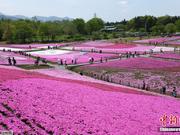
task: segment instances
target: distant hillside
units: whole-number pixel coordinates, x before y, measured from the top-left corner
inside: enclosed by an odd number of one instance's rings
[[[61,17],[51,16],[47,17],[41,16],[28,17],[20,15],[16,15],[12,16],[8,15],[3,15],[5,14],[0,13],[0,19],[5,19],[16,20],[23,19],[34,20],[35,19],[42,22],[55,21],[71,20],[72,20],[74,19],[67,17]]]

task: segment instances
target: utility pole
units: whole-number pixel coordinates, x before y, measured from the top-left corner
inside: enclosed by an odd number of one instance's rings
[[[97,14],[95,12],[94,14],[94,18],[97,18]]]

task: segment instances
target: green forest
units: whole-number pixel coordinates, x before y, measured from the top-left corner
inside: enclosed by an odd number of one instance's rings
[[[80,41],[92,39],[92,40],[101,39],[108,39],[121,37],[132,36],[136,36],[132,33],[144,33],[141,35],[151,35],[155,36],[162,35],[168,35],[176,32],[180,32],[180,16],[163,16],[159,17],[149,16],[140,16],[129,20],[124,20],[120,22],[106,22],[99,18],[93,18],[86,22],[86,21],[80,18],[72,20],[66,21],[42,22],[35,20],[37,19],[31,20],[15,20],[17,21],[2,19],[0,21],[0,41],[4,41],[8,43],[28,43],[39,42],[46,43],[57,42]],[[114,31],[108,31],[104,30],[104,26],[112,26],[116,28]]]

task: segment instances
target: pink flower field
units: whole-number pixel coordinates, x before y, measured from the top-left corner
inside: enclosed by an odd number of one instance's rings
[[[12,44],[4,45],[0,45],[0,47],[2,47],[7,48],[5,47],[10,48],[15,48],[26,49],[30,49],[33,48],[31,49],[43,48],[47,48],[48,46],[53,47],[57,46],[58,47],[64,46],[67,44],[65,43],[60,43],[62,44],[58,43],[57,44],[55,43],[53,44]]]
[[[13,52],[1,52],[0,50],[0,64],[4,65],[8,65],[8,57],[12,57],[10,58],[14,57],[16,60],[17,61],[17,65],[23,65],[30,64],[34,64],[34,60],[32,58],[25,56],[20,55]]]
[[[113,46],[99,47],[100,48],[92,47],[85,47],[87,46],[79,47],[66,47],[64,48],[71,49],[80,50],[87,51],[91,51],[92,49],[99,52],[101,50],[103,51],[101,52],[114,53],[121,53],[132,52],[136,52],[134,51],[139,52],[150,51],[150,50],[155,48],[155,46],[150,46],[136,45],[137,46],[133,45],[132,46],[128,45],[130,46],[126,45],[128,46],[124,45],[111,45]]]
[[[87,63],[89,62],[89,58],[92,58],[93,57],[95,61],[99,61],[102,57],[103,59],[108,58],[118,58],[118,55],[113,54],[109,54],[95,53],[79,52],[66,52],[63,54],[50,55],[46,54],[48,55],[44,54],[45,55],[37,54],[32,54],[32,55],[47,59],[49,61],[54,62],[58,62],[58,60],[62,59],[62,60],[67,62],[67,64],[72,64],[72,60],[76,60],[75,59],[77,60],[77,64],[83,63]]]
[[[178,98],[180,93],[179,85],[180,69],[179,54],[171,52],[175,48],[169,47],[159,47],[134,44],[117,44],[106,41],[89,41],[91,42],[64,44],[31,44],[31,48],[39,50],[31,50],[26,53],[4,52],[0,50],[0,131],[12,131],[16,134],[50,135],[80,135],[86,135],[90,134],[97,135],[163,135],[160,131],[160,127],[164,127],[163,123],[160,119],[165,115],[169,116],[173,115],[180,118],[180,101]],[[162,49],[167,52],[150,56],[149,54],[133,58],[125,58],[119,59],[119,53],[136,52],[142,53],[151,51],[158,52]],[[52,68],[45,68],[29,66],[27,70],[19,68],[19,65],[29,65],[34,64],[35,60],[32,56],[44,58],[51,62],[46,63]],[[24,50],[29,50],[29,44],[25,45],[8,45],[9,48]],[[42,48],[49,46],[65,46],[70,50],[56,49],[46,49],[40,50]],[[8,66],[8,57],[15,58],[18,66]],[[75,72],[67,69],[59,64],[60,59],[67,63]],[[168,86],[166,95],[159,94],[158,92],[164,85]],[[143,80],[152,88],[148,90],[141,90]],[[91,57],[96,61],[103,59],[103,63],[95,64],[88,64]],[[172,91],[176,85],[178,97],[175,98],[169,95]],[[179,127],[180,123],[174,125],[167,121],[166,126]],[[69,65],[76,60],[77,64],[82,64],[81,66],[75,65]],[[90,52],[92,49],[99,52],[101,49],[103,53]],[[105,62],[105,59],[111,59],[115,59]],[[166,134],[170,135],[170,132]],[[178,133],[172,133],[176,135]],[[88,52],[83,51],[88,50]]]
[[[103,41],[87,41],[89,42],[79,43],[78,43],[73,46],[77,47],[81,47],[83,46],[90,47],[104,47],[114,45],[114,44],[109,42]]]
[[[152,58],[147,57],[147,58],[144,57],[126,59],[122,60],[118,60],[105,63],[89,65],[82,66],[75,69],[77,70],[74,71],[81,71],[85,74],[92,77],[114,83],[137,88],[142,88],[143,84],[143,81],[145,81],[146,85],[149,86],[149,90],[152,91],[157,92],[159,93],[161,88],[165,86],[166,86],[168,93],[169,91],[168,95],[171,95],[171,91],[172,93],[174,86],[176,89],[178,94],[180,94],[180,85],[179,81],[180,73],[180,63],[177,58],[178,58],[177,54],[170,53],[166,53],[162,54],[156,54],[163,57],[154,56],[153,54]]]
[[[122,88],[103,84],[66,79],[56,78],[33,72],[30,72],[13,69],[7,69],[0,67],[1,76],[0,77],[0,130],[13,130],[15,134],[43,134],[41,135],[50,134],[94,134],[98,135],[107,134],[119,135],[120,134],[127,135],[131,134],[144,135],[153,135],[151,134],[162,135],[158,128],[162,127],[162,124],[159,119],[165,114],[169,116],[172,115],[180,116],[180,109],[176,106],[180,106],[180,101],[173,98],[155,95],[147,94],[128,88]]]
[[[155,52],[160,52],[161,48],[164,51],[172,51],[175,49],[172,47],[157,47],[153,45],[149,46],[140,44],[131,44],[119,43],[115,43],[99,41],[95,41],[93,42],[87,42],[79,44],[76,44],[65,47],[62,48],[64,49],[71,50],[82,51],[86,51],[90,52],[93,51],[97,52],[102,51],[104,53],[118,53],[135,52],[142,53],[146,51],[146,52],[150,52],[152,49]]]
[[[150,43],[161,43],[166,42],[167,39],[165,38],[157,38],[153,39],[148,39],[136,41],[133,42],[138,43],[145,43],[143,44]]]
[[[162,53],[160,54],[156,54],[151,56],[153,57],[162,58],[171,59],[180,60],[180,52],[179,54],[177,53]]]
[[[127,48],[131,48],[137,46],[133,44],[129,44],[117,43],[113,43],[105,41],[89,41],[91,42],[87,42],[79,44],[75,44],[74,47],[88,47],[92,48],[90,47],[99,48],[106,48],[109,49],[107,48],[113,49],[111,48],[116,49]]]
[[[152,58],[137,58],[133,59],[134,58],[130,59],[116,61],[100,64],[94,64],[87,67],[107,68],[120,68],[137,69],[155,69],[160,70],[164,69],[164,70],[168,69],[175,68],[175,69],[180,68],[180,63],[178,62],[162,60],[160,60]]]
[[[180,47],[180,40],[175,41],[167,42],[166,44],[170,45],[174,45],[178,47],[179,45]]]
[[[151,39],[148,39],[135,41],[133,42],[138,43],[151,44],[155,44],[155,43],[159,44],[164,43],[171,41],[178,40],[180,39],[180,36],[176,36],[178,37],[163,37]]]

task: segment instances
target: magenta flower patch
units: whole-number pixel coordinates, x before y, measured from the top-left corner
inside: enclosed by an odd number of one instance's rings
[[[152,58],[137,58],[133,59],[134,58],[130,59],[116,61],[100,64],[96,64],[88,66],[90,67],[95,67],[102,68],[100,67],[104,68],[102,67],[111,68],[121,68],[138,69],[162,69],[171,68],[176,67],[174,68],[180,67],[180,63],[178,62],[162,60],[160,60]]]
[[[5,69],[0,69],[0,72],[5,72],[9,79],[7,78],[1,83],[0,100],[0,122],[1,120],[0,130],[3,130],[5,126],[9,130],[13,130],[15,134],[21,133],[22,134],[95,134],[145,134],[149,135],[156,134],[161,134],[158,129],[163,126],[159,120],[163,114],[169,115],[173,114],[176,115],[180,114],[180,109],[176,107],[180,105],[180,101],[168,97],[164,97],[146,94],[135,94],[118,92],[104,91],[104,88],[107,88],[111,86],[105,85],[98,87],[99,84],[90,85],[86,81],[86,83],[69,80],[61,80],[55,79],[34,73],[32,74],[22,71],[13,70],[9,72]],[[9,76],[15,74],[16,80]],[[116,87],[112,87],[109,89],[116,89]],[[120,88],[125,91],[126,91],[126,88]]]
[[[160,54],[152,55],[154,57],[161,58],[174,59],[180,60],[180,54],[176,53],[164,53]]]
[[[176,36],[178,37],[165,37],[150,39],[141,40],[137,41],[133,41],[136,43],[144,43],[147,44],[145,43],[149,44],[153,44],[158,43],[156,44],[165,43],[170,41],[179,40],[180,38],[180,36]]]
[[[16,59],[17,65],[34,64],[34,59],[31,58],[27,56],[19,55],[18,53],[10,52],[1,52],[0,50],[0,64],[4,65],[8,65],[8,57],[12,58],[13,57]]]

